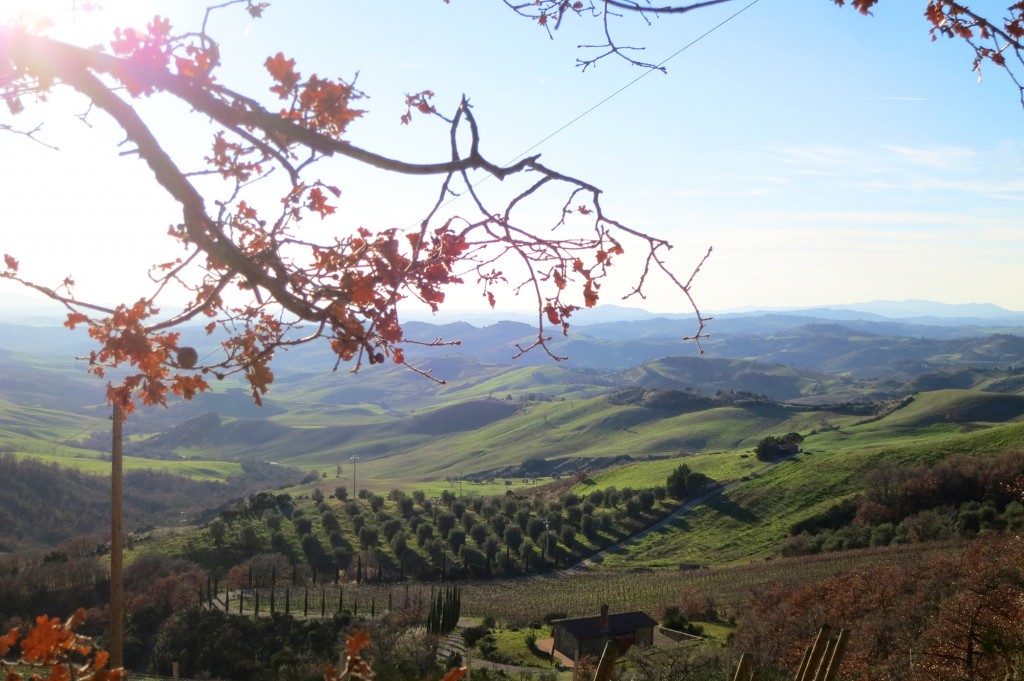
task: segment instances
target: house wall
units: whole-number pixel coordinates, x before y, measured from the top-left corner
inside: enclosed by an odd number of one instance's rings
[[[599,658],[603,655],[606,640],[603,636],[602,638],[593,638],[580,641],[580,657],[591,656]]]
[[[574,659],[578,643],[574,637],[561,627],[555,627],[553,631],[553,649],[561,653],[570,659]]]
[[[654,626],[646,627],[639,628],[634,631],[634,644],[642,646],[653,646],[653,640]]]

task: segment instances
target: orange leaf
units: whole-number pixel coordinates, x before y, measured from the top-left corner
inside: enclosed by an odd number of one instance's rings
[[[69,313],[66,320],[63,325],[70,329],[74,329],[77,324],[88,322],[89,318],[85,314],[79,313]]]
[[[375,299],[374,281],[368,277],[362,277],[351,286],[350,295],[352,303],[359,305],[367,305],[373,303]]]
[[[17,271],[19,266],[18,260],[8,254],[4,254],[4,261],[7,269],[12,273]]]
[[[370,636],[367,631],[358,629],[353,629],[351,634],[347,637],[346,646],[346,651],[349,657],[356,655],[370,643]]]
[[[70,673],[66,665],[62,664],[56,664],[51,667],[49,676],[47,681],[70,681],[71,678]]]
[[[279,52],[274,57],[268,58],[265,62],[265,66],[273,79],[281,85],[272,87],[271,91],[279,95],[282,99],[286,98],[298,82],[301,77],[294,71],[295,59],[285,59],[283,53]]]
[[[447,672],[441,681],[457,681],[465,676],[466,672],[465,668],[454,668]]]
[[[553,306],[549,305],[545,309],[545,311],[548,319],[551,324],[557,324],[561,322],[561,319],[558,313]]]
[[[16,626],[10,630],[6,635],[0,638],[0,656],[6,655],[8,651],[16,642],[18,638],[19,630]]]

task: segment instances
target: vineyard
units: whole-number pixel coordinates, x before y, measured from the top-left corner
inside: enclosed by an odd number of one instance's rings
[[[594,571],[571,574],[556,572],[521,579],[459,582],[462,616],[493,618],[505,627],[519,627],[544,620],[545,616],[556,613],[566,617],[584,616],[599,612],[601,604],[608,604],[612,611],[641,610],[659,616],[668,606],[699,602],[703,609],[715,611],[718,617],[727,618],[738,614],[751,595],[772,584],[795,586],[854,570],[881,565],[911,565],[936,555],[952,555],[960,550],[957,544],[917,544],[761,562],[717,569],[612,571]],[[448,583],[363,583],[357,585],[228,589],[226,607],[231,612],[268,614],[272,611],[307,617],[331,616],[341,611],[372,618],[405,607],[427,608]],[[209,603],[224,607],[224,593],[219,593]]]

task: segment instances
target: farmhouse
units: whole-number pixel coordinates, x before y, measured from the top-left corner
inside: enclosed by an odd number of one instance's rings
[[[654,629],[658,623],[645,613],[640,611],[609,613],[607,605],[602,605],[600,616],[561,619],[552,621],[553,650],[574,661],[586,656],[600,657],[608,640],[612,639],[625,643],[644,646],[652,645]]]

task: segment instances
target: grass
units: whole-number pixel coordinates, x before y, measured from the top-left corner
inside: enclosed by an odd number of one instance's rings
[[[529,458],[558,458],[570,456],[604,458],[627,454],[633,456],[673,456],[688,452],[727,450],[753,446],[760,437],[777,430],[777,421],[737,408],[721,408],[666,418],[660,412],[635,407],[613,405],[602,398],[577,401],[531,403],[514,415],[481,429],[437,437],[410,449],[400,447],[391,454],[372,458],[364,463],[368,474],[379,479],[399,477],[419,481],[517,464]]]
[[[667,477],[679,466],[684,464],[694,471],[702,473],[719,482],[737,479],[764,467],[764,463],[759,461],[750,452],[734,451],[703,454],[652,461],[637,462],[602,470],[588,477],[586,482],[574,486],[573,492],[582,496],[596,490],[602,490],[613,486],[617,488],[631,487],[635,489],[651,488],[666,484]]]
[[[243,474],[240,463],[224,461],[198,460],[171,461],[125,456],[123,460],[124,471],[152,470],[178,475],[201,481],[223,482],[229,477]],[[88,474],[106,476],[110,476],[111,464],[109,460],[84,456],[66,456],[58,454],[28,454],[18,452],[16,456],[75,469]]]
[[[779,542],[789,536],[791,526],[862,490],[864,476],[880,461],[934,463],[952,455],[980,455],[1024,447],[1024,423],[1009,423],[966,433],[959,424],[927,423],[939,399],[919,411],[917,421],[902,416],[809,437],[804,442],[805,452],[745,481],[732,490],[674,521],[669,529],[654,534],[605,559],[609,568],[637,567],[668,567],[684,563],[704,565],[728,565],[769,557]],[[892,422],[901,424],[894,432]]]
[[[556,389],[575,395],[564,381],[573,373],[558,367],[523,367],[497,375],[475,366],[458,376],[459,385],[436,389],[433,407],[402,417],[380,401],[319,407],[308,401],[269,419],[222,418],[206,446],[177,451],[185,460],[160,460],[126,456],[125,469],[162,470],[200,480],[222,480],[242,472],[239,464],[226,460],[242,455],[328,473],[329,477],[291,491],[309,495],[315,485],[329,495],[339,484],[351,489],[350,456],[360,455],[356,485],[384,495],[389,489],[421,490],[434,497],[446,490],[467,496],[533,492],[537,485],[512,476],[498,476],[494,482],[451,484],[443,479],[515,465],[531,458],[609,458],[625,454],[643,460],[592,474],[591,484],[575,488],[579,494],[612,486],[639,489],[661,485],[680,462],[719,481],[742,480],[736,487],[675,521],[669,528],[606,558],[606,566],[671,567],[679,564],[726,565],[771,556],[794,524],[860,491],[865,474],[880,461],[933,463],[953,454],[976,454],[1024,447],[1024,396],[963,390],[943,390],[921,393],[903,407],[877,420],[828,412],[726,407],[666,416],[664,411],[611,403],[603,397],[524,402],[502,398],[530,385],[537,396]],[[96,419],[0,402],[0,446],[33,458],[101,475],[110,472],[104,453],[57,444],[96,427]],[[790,431],[808,434],[802,454],[765,472],[749,452],[761,437]],[[329,396],[331,384],[320,381],[297,396]],[[484,425],[456,431],[450,422],[462,416],[475,418]],[[336,416],[344,425],[318,419],[318,413]],[[468,395],[491,399],[456,403]],[[342,477],[333,477],[340,463]]]
[[[531,645],[529,641],[550,637],[550,629],[525,627],[510,629],[492,630],[488,637],[493,645],[493,651],[487,655],[486,659],[496,662],[519,666],[552,668],[551,659]]]

